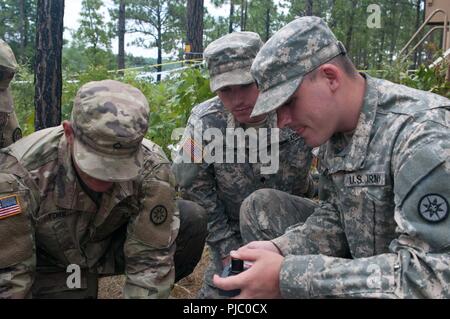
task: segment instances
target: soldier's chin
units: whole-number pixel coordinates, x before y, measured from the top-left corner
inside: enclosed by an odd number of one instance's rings
[[[104,185],[88,186],[93,191],[101,193],[106,192],[112,188],[113,184],[112,182],[108,182],[108,185]]]
[[[112,182],[103,181],[95,179],[89,176],[85,176],[81,178],[83,179],[83,181],[89,189],[95,192],[101,193],[106,192],[112,188],[114,183]]]
[[[250,107],[249,109],[241,112],[237,112],[233,113],[234,116],[237,121],[241,123],[250,123],[255,120],[250,117],[252,109]]]

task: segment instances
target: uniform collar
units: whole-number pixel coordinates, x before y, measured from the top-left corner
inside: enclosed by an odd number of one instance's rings
[[[324,166],[324,169],[327,169],[329,173],[334,173],[338,171],[355,171],[361,169],[363,166],[367,155],[367,151],[370,140],[370,136],[376,113],[379,99],[377,87],[374,79],[369,76],[364,74],[366,81],[366,87],[363,104],[356,129],[344,152],[336,153],[336,145],[333,144],[333,139],[331,139],[325,144],[321,146],[319,156]]]
[[[65,209],[88,212],[98,212],[96,219],[96,223],[104,220],[112,209],[120,202],[134,193],[134,185],[132,181],[128,182],[114,183],[113,187],[110,191],[103,193],[100,209],[99,209],[89,196],[85,193],[78,180],[72,163],[72,159],[68,144],[64,134],[59,142],[58,149],[58,169],[55,180],[56,183],[55,188],[54,199],[57,206]]]

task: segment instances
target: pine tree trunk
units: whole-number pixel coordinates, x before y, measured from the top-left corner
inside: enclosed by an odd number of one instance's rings
[[[37,0],[36,42],[35,84],[35,131],[61,124],[61,105],[62,85],[61,58],[63,43],[63,30],[64,0]]]
[[[241,0],[241,10],[240,23],[241,31],[245,31],[244,21],[245,7],[246,0]]]
[[[377,69],[381,69],[382,68],[383,60],[383,53],[385,42],[385,38],[386,32],[381,32],[381,41],[379,42],[380,44],[378,49],[377,68]]]
[[[305,4],[305,15],[308,16],[312,16],[313,14],[313,0],[307,0]]]
[[[160,40],[158,41],[158,45],[157,52],[158,50],[157,62],[158,66],[157,67],[157,80],[158,84],[161,80],[162,65],[162,45]]]
[[[392,17],[392,32],[390,32],[391,37],[390,38],[390,47],[389,60],[391,64],[393,61],[397,38],[399,26],[397,23],[399,23],[401,16],[401,11],[400,13],[400,17],[397,17],[398,8],[398,4],[395,2],[392,3],[393,7],[391,15]]]
[[[233,0],[230,0],[230,4],[229,19],[229,33],[232,33],[234,31],[233,28],[233,21],[234,11],[234,7]]]
[[[121,70],[125,68],[125,14],[125,0],[120,0],[119,8],[118,25],[118,69]],[[123,75],[124,73],[123,71],[119,71],[119,74]]]
[[[419,29],[421,22],[421,12],[420,7],[422,0],[417,0],[416,5],[416,19],[415,28],[414,32],[415,32]],[[414,54],[414,58],[413,62],[414,64],[414,68],[415,70],[418,66],[419,55],[421,51],[421,45],[419,45],[419,46]]]
[[[245,4],[244,19],[243,27],[244,27],[243,31],[247,30],[246,29],[247,22],[248,18],[248,2],[249,1],[245,0]]]
[[[18,1],[19,13],[19,19],[20,19],[19,23],[20,43],[20,55],[19,53],[20,59],[21,59],[25,52],[26,42],[25,24],[27,20],[26,16],[25,15],[25,0],[20,0]]]
[[[352,0],[352,5],[349,20],[349,26],[347,30],[346,37],[345,45],[347,52],[349,52],[350,54],[351,48],[351,42],[353,33],[354,19],[354,18],[356,14],[356,7],[357,5],[356,0]]]
[[[265,37],[265,41],[268,41],[270,37],[270,6],[268,6],[266,10],[266,14],[265,29],[266,32]]]
[[[159,6],[157,9],[157,42],[156,40],[157,48],[157,80],[158,84],[161,80],[162,65],[162,27],[163,29],[162,22],[162,8]]]
[[[337,23],[337,20],[334,14],[333,14],[335,9],[336,1],[337,0],[331,0],[330,3],[330,14],[331,12],[330,18],[331,20],[329,24],[330,29],[332,29],[332,30],[336,27]]]
[[[246,0],[241,0],[241,19],[240,23],[241,31],[245,31],[246,30],[246,26],[248,13],[248,1]]]
[[[187,5],[187,40],[191,47],[191,52],[194,54],[188,54],[186,59],[192,59],[201,58],[201,54],[203,51],[203,26],[204,0],[188,0]]]

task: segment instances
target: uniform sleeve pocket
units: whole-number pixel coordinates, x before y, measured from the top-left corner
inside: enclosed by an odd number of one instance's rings
[[[394,189],[396,205],[401,206],[408,195],[417,184],[426,176],[445,161],[445,160],[434,147],[428,147],[415,153],[403,166],[399,171],[395,179]],[[441,183],[446,183],[449,181],[441,181]]]
[[[134,224],[134,237],[145,244],[155,248],[164,248],[170,246],[175,239],[179,226],[179,222],[177,217],[178,213],[176,209],[173,188],[167,183],[162,181],[152,180],[146,182],[145,188],[148,192],[141,202],[140,214],[136,218]]]
[[[450,244],[450,218],[448,218],[450,208],[449,204],[450,200],[450,190],[448,186],[448,182],[450,178],[450,164],[441,158],[440,154],[432,149],[426,152],[416,153],[402,168],[398,175],[395,187],[396,194],[397,216],[401,229],[406,233],[410,235],[410,241],[416,238],[416,246],[420,246],[424,250],[437,252],[442,251],[448,252],[448,248]]]

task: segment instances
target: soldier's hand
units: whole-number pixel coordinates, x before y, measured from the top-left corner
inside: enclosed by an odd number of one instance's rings
[[[279,254],[263,249],[251,249],[242,247],[237,251],[231,253],[231,257],[240,259],[252,262],[252,266],[245,271],[237,275],[224,278],[214,275],[213,281],[216,286],[223,290],[229,290],[240,289],[241,291],[239,295],[234,298],[239,298],[252,299],[257,298],[266,299],[281,298],[279,286],[279,275],[284,257]]]
[[[253,241],[242,247],[237,251],[239,251],[242,249],[260,249],[270,251],[278,254],[281,255],[281,254],[278,248],[270,241]]]

